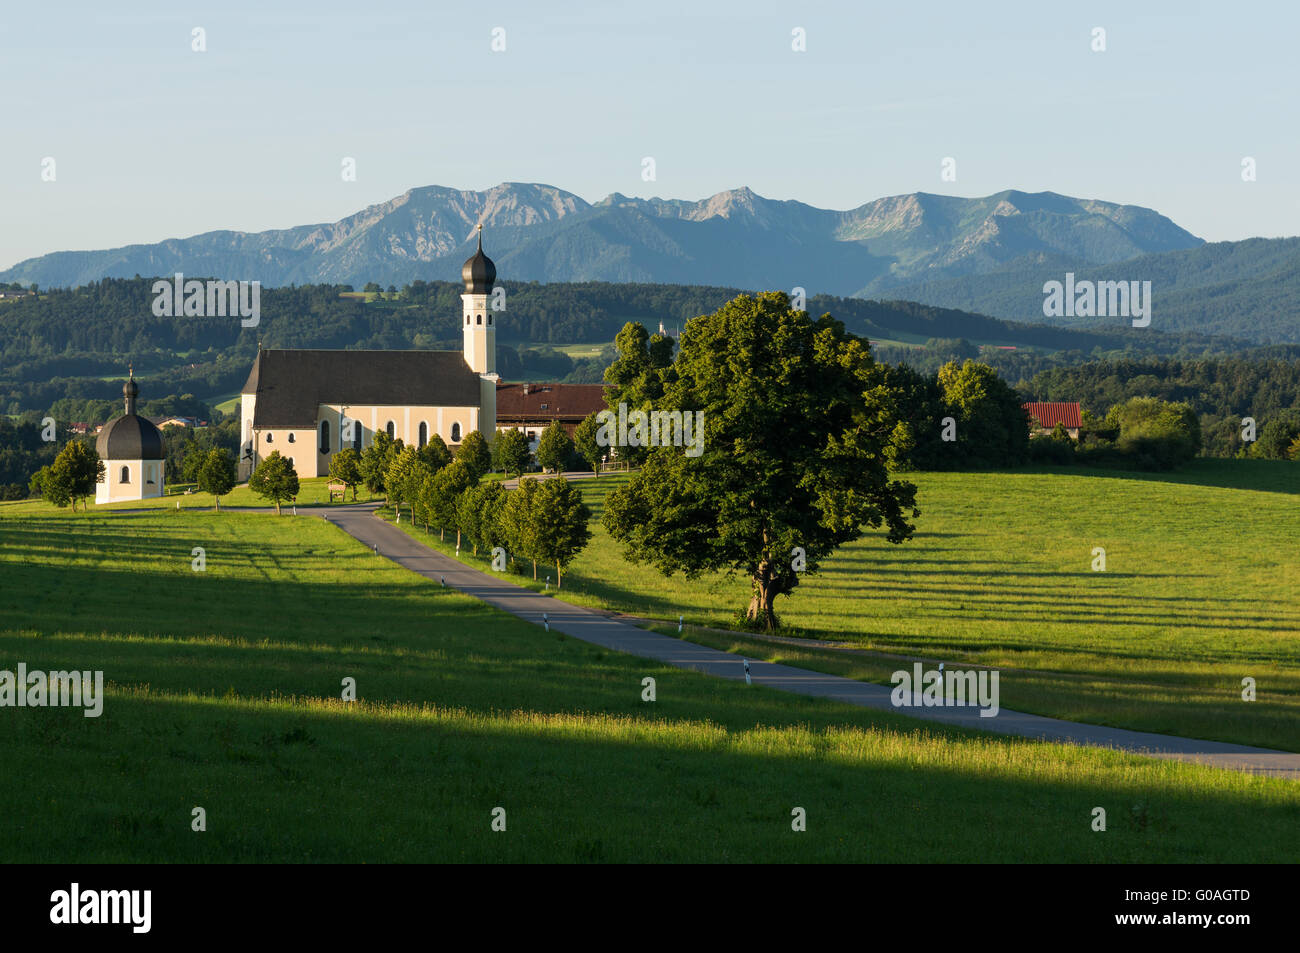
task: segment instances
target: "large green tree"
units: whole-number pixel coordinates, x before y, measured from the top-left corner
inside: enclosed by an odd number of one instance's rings
[[[197,484],[201,491],[211,493],[214,498],[214,509],[219,511],[220,498],[234,488],[236,477],[236,468],[234,459],[226,449],[214,447],[206,455],[197,475]]]
[[[82,501],[83,510],[88,509],[88,499],[95,495],[96,487],[105,477],[105,466],[94,447],[82,440],[73,440],[66,445],[49,467],[49,473],[44,482],[51,489],[45,495],[53,501],[55,495],[62,499],[65,495],[75,511],[78,499]]]
[[[492,460],[489,444],[484,434],[479,430],[475,430],[465,435],[456,452],[455,458],[465,463],[476,482],[490,471]]]
[[[415,518],[415,502],[425,479],[434,474],[420,457],[415,446],[405,446],[393,454],[384,477],[385,488],[388,500],[395,508],[399,518],[402,504],[408,504],[413,522]]]
[[[533,579],[537,580],[537,561],[539,557],[539,548],[536,534],[537,526],[533,516],[536,497],[539,490],[540,481],[533,477],[520,478],[517,489],[509,492],[501,510],[499,522],[511,563],[517,557],[531,560],[533,569]]]
[[[256,494],[270,500],[274,503],[277,515],[281,514],[281,505],[297,496],[299,489],[299,479],[295,470],[288,460],[277,449],[260,461],[250,477],[249,489]]]
[[[51,464],[40,468],[31,478],[30,487],[32,493],[39,496],[53,505],[61,508],[68,505],[72,499],[66,472],[61,470],[57,475]]]
[[[445,539],[445,533],[448,528],[458,529],[457,547],[460,542],[460,530],[457,517],[457,506],[460,495],[477,482],[468,464],[459,460],[455,460],[450,464],[434,474],[427,475],[421,485],[419,493],[420,518],[428,525],[436,525],[440,530],[440,539]]]
[[[1292,411],[1276,415],[1265,421],[1259,429],[1258,438],[1250,449],[1250,455],[1272,459],[1286,459],[1290,453],[1293,441],[1300,437],[1300,412]]]
[[[674,343],[671,337],[658,334],[651,336],[644,326],[637,322],[628,322],[615,337],[617,357],[606,370],[604,377],[606,385],[605,397],[607,406],[617,412],[620,403],[626,403],[628,411],[656,409],[667,388],[674,380],[677,372],[672,359]],[[639,446],[619,446],[614,450],[620,460],[636,466],[645,459],[647,448]]]
[[[533,526],[532,537],[538,558],[556,566],[557,588],[561,588],[563,571],[582,550],[591,538],[590,522],[591,510],[584,502],[579,488],[562,477],[544,480],[535,493],[531,508]]]
[[[703,451],[692,457],[675,445],[651,449],[643,469],[607,498],[603,524],[632,562],[651,564],[667,575],[680,571],[690,578],[718,570],[747,575],[753,591],[745,618],[768,629],[778,626],[775,601],[796,588],[801,572],[814,572],[836,548],[861,536],[865,528],[887,527],[887,540],[897,544],[911,537],[914,527],[906,517],[918,515],[913,484],[890,480],[886,464],[897,424],[894,396],[882,367],[874,362],[867,341],[846,332],[842,323],[828,315],[815,320],[805,312],[792,309],[784,292],[737,297],[712,314],[689,321],[661,403],[664,410],[702,413]]]
[[[402,448],[402,441],[392,439],[383,429],[373,433],[372,443],[361,452],[360,466],[366,487],[371,494],[387,493],[385,478],[393,459]]]
[[[435,433],[418,452],[420,457],[427,465],[431,472],[437,472],[452,461],[452,453],[441,436]]]
[[[591,466],[595,474],[599,476],[604,457],[609,452],[607,447],[601,445],[596,438],[600,428],[600,424],[597,418],[597,412],[592,412],[576,427],[573,439],[576,452]]]
[[[541,435],[536,453],[537,462],[544,468],[561,474],[574,454],[574,444],[560,421],[553,421]]]
[[[361,466],[361,453],[354,448],[349,447],[339,451],[332,456],[329,465],[328,474],[331,479],[342,484],[345,488],[351,490],[353,502],[357,497],[357,486],[362,482],[364,478]]]
[[[520,476],[526,469],[530,460],[529,441],[527,437],[522,431],[512,428],[498,432],[492,451],[493,457],[493,465],[498,471],[510,476]]]
[[[1161,470],[1173,468],[1194,458],[1201,448],[1202,441],[1199,418],[1187,403],[1172,403],[1152,397],[1134,397],[1111,408],[1106,417],[1107,424],[1118,429],[1117,448],[1140,468]]]
[[[477,557],[480,547],[488,551],[504,543],[500,522],[500,515],[507,493],[498,481],[475,484],[460,494],[456,503],[456,526],[465,536],[473,547],[473,552]]]
[[[1028,458],[1029,428],[1020,396],[1000,378],[991,366],[967,359],[963,363],[949,362],[939,369],[937,380],[945,416],[951,417],[955,427],[955,440],[934,445],[932,433],[925,435],[926,442],[938,456],[936,465],[944,469],[954,469],[965,466],[1003,467],[1023,464]],[[937,426],[936,430],[943,436],[943,426]]]

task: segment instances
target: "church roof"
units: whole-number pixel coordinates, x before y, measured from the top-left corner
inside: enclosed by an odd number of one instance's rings
[[[320,404],[417,406],[478,407],[480,402],[480,377],[468,367],[460,351],[292,350],[261,350],[241,393],[256,395],[253,427],[314,428]]]
[[[107,424],[96,438],[96,450],[102,460],[161,460],[165,458],[164,438],[158,428],[146,418],[131,413],[119,417]]]

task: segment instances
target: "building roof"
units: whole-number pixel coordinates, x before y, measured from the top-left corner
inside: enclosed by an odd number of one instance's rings
[[[278,427],[315,428],[319,405],[332,403],[350,405],[478,407],[480,402],[480,380],[457,351],[306,350],[261,350],[241,393],[256,395],[253,426],[257,428]]]
[[[1054,428],[1058,422],[1068,429],[1081,428],[1081,411],[1079,403],[1055,402],[1030,402],[1022,405],[1027,414],[1037,419],[1044,428]]]
[[[497,418],[514,420],[555,419],[579,421],[594,412],[606,409],[603,385],[593,384],[497,383]]]
[[[96,442],[96,450],[102,460],[161,460],[165,458],[164,442],[160,430],[147,419],[133,413],[123,415],[108,423],[100,432]]]

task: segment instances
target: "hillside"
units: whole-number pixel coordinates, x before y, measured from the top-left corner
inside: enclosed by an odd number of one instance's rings
[[[0,412],[42,411],[61,398],[116,400],[127,362],[150,378],[154,396],[189,393],[204,399],[233,393],[243,384],[260,341],[265,347],[406,349],[411,348],[459,348],[460,283],[418,281],[389,296],[352,296],[339,286],[317,285],[268,289],[261,296],[261,320],[258,328],[243,328],[238,321],[223,318],[157,317],[150,312],[152,278],[114,279],[0,303]],[[636,319],[655,331],[661,320],[672,335],[692,317],[711,312],[742,291],[737,288],[636,284],[526,284],[506,281],[507,307],[500,319],[499,370],[506,379],[560,379],[580,369],[570,358],[547,350],[549,345],[609,344],[625,322]],[[1026,325],[959,311],[909,303],[815,296],[807,302],[812,313],[833,313],[853,332],[877,342],[904,342],[908,347],[881,344],[879,350],[894,360],[915,357],[915,346],[935,338],[1020,347],[1016,373],[1035,373],[1052,351],[1085,356],[1101,353],[1170,354],[1240,349],[1236,342],[1195,334],[1173,335],[1121,327],[1104,331]],[[581,379],[599,380],[604,365],[591,358]]]
[[[897,296],[942,307],[972,310],[1010,320],[1109,330],[1127,323],[1125,318],[1044,317],[1042,284],[1050,280],[1062,280],[1066,271],[1074,271],[1077,280],[1151,280],[1153,300],[1152,326],[1168,331],[1193,331],[1233,336],[1264,344],[1300,342],[1300,237],[1222,242],[1146,255],[1103,266],[1080,265],[1079,261],[1057,256],[1029,256],[993,272],[908,284],[896,289]]]

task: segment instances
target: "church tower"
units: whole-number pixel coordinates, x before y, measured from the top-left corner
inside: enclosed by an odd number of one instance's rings
[[[476,253],[464,263],[462,273],[466,291],[462,294],[463,312],[463,348],[464,360],[471,370],[480,376],[480,393],[478,427],[490,443],[495,442],[497,385],[500,379],[495,366],[495,335],[494,312],[489,305],[496,276],[495,264],[483,253],[481,240],[482,224],[478,228],[478,245]]]
[[[465,361],[472,370],[480,374],[495,374],[495,337],[494,314],[489,304],[496,276],[495,264],[483,253],[481,238],[482,224],[478,228],[478,247],[476,253],[466,261],[462,269],[465,291],[462,295],[463,309],[463,344]]]

